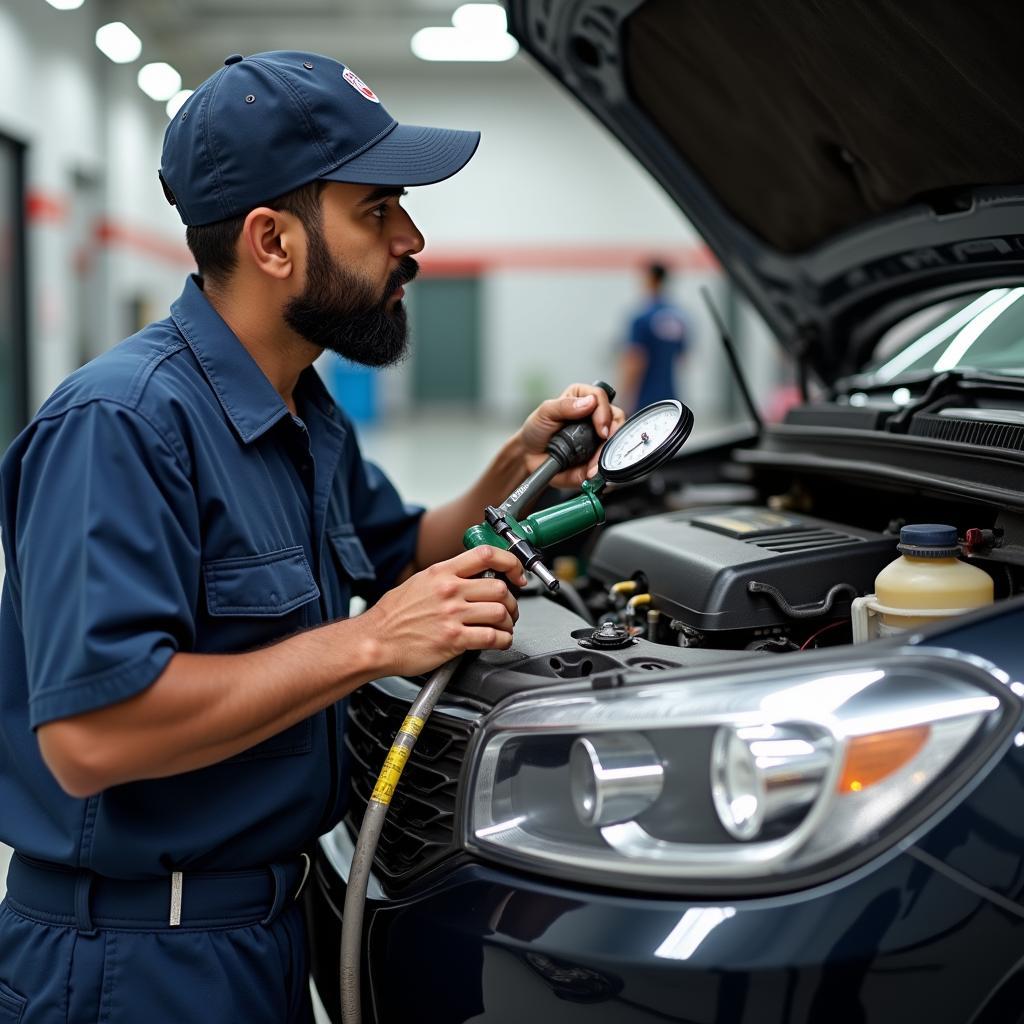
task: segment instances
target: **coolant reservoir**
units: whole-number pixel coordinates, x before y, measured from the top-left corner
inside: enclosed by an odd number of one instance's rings
[[[950,616],[992,603],[994,599],[992,578],[984,571],[959,559],[956,527],[936,524],[907,525],[901,529],[899,548],[901,556],[884,568],[876,577],[875,590],[879,616],[879,634],[883,636],[931,623],[947,616],[932,614],[914,615],[914,610],[947,610]]]

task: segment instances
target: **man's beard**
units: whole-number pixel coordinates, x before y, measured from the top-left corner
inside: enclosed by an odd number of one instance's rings
[[[408,327],[405,307],[401,301],[391,299],[397,288],[412,280],[418,272],[418,263],[407,255],[388,280],[381,298],[370,282],[340,266],[333,260],[320,231],[314,225],[307,233],[309,241],[306,282],[303,292],[289,300],[283,311],[284,319],[295,332],[317,347],[328,349],[353,362],[372,367],[392,366],[406,355],[408,346]]]

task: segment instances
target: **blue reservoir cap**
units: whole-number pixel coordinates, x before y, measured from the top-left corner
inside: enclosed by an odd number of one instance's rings
[[[959,555],[956,527],[940,524],[917,524],[901,527],[898,549],[901,553],[921,557],[946,557]]]
[[[941,524],[917,524],[902,527],[900,533],[900,544],[918,547],[957,547],[957,531],[955,527]]]

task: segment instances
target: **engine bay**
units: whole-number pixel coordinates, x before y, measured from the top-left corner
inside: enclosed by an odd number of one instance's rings
[[[897,538],[800,514],[746,506],[725,506],[666,513],[614,526],[601,534],[590,560],[590,577],[608,591],[613,611],[627,628],[655,641],[683,647],[775,651],[796,650],[825,625],[830,629],[848,619],[853,598],[870,592],[876,574],[897,556]]]

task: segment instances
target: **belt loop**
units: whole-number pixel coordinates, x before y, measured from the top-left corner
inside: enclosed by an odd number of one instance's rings
[[[181,920],[183,893],[183,873],[180,871],[173,871],[171,877],[170,903],[169,924],[170,927],[179,927],[181,924]]]
[[[270,925],[282,911],[288,898],[288,887],[286,874],[284,866],[280,864],[272,864],[268,867],[273,876],[275,886],[273,903],[267,915],[260,923],[265,926]]]
[[[97,930],[92,920],[90,910],[90,895],[94,876],[91,871],[84,869],[78,873],[75,879],[74,899],[75,903],[75,924],[80,934],[84,936],[94,936]]]

